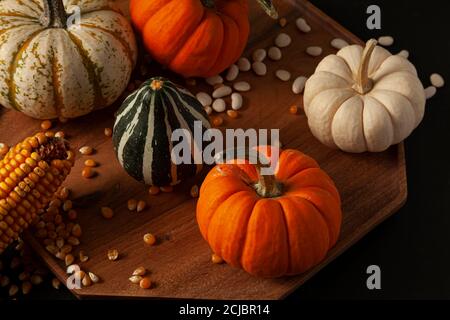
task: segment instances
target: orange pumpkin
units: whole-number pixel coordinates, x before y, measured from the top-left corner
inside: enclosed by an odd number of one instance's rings
[[[286,150],[281,152],[274,176],[263,176],[259,174],[259,167],[251,164],[221,164],[214,167],[207,176],[201,187],[197,208],[197,219],[201,233],[215,253],[222,257],[228,264],[242,268],[250,274],[263,277],[276,277],[303,273],[323,260],[330,248],[334,246],[339,236],[342,217],[341,210],[340,196],[332,180],[318,165],[315,160],[296,150]]]
[[[154,59],[178,73],[186,77],[200,76],[207,77],[215,75],[223,71],[238,59],[242,53],[246,45],[249,33],[248,8],[247,0],[130,0],[130,7],[131,18],[136,28],[141,32],[145,46]],[[270,0],[258,0],[265,9],[273,16],[277,15]]]

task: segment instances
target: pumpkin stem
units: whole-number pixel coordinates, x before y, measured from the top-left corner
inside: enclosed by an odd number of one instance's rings
[[[258,174],[258,182],[254,186],[255,189],[259,196],[266,198],[270,198],[282,196],[283,192],[283,185],[277,181],[274,175],[260,175],[260,166],[257,165],[256,167]]]
[[[41,21],[44,26],[48,28],[65,28],[67,25],[67,14],[65,10],[64,5],[62,0],[43,0],[44,6],[44,14]]]
[[[150,86],[154,91],[160,90],[163,86],[164,82],[162,80],[158,79],[155,79],[151,81]]]
[[[201,1],[204,7],[205,6],[207,8],[214,8],[215,6],[215,1],[213,0],[201,0]]]
[[[356,79],[356,83],[354,89],[360,94],[365,94],[371,90],[373,86],[373,81],[369,77],[368,71],[370,59],[373,52],[377,44],[377,40],[371,39],[366,43],[366,45],[363,52]]]
[[[274,19],[278,19],[278,13],[271,0],[257,0],[257,1],[266,13],[268,15],[272,18]]]
[[[265,198],[269,198],[278,197],[283,194],[283,184],[276,180],[275,175],[261,175],[261,169],[269,165],[259,163],[259,158],[261,153],[257,151],[258,156],[257,158],[257,162],[255,166],[258,176],[258,182],[254,183],[254,187],[258,195]],[[249,159],[249,155],[246,157]],[[245,152],[248,154],[250,153]]]

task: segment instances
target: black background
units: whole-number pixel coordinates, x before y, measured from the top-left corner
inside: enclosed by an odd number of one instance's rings
[[[317,299],[450,299],[450,156],[448,151],[450,134],[450,91],[445,87],[438,90],[437,95],[428,101],[423,122],[406,141],[406,150],[408,185],[408,201],[403,208],[342,255],[291,295],[287,300]],[[313,3],[355,34],[364,40],[382,35],[392,35],[395,39],[395,44],[389,48],[394,54],[403,49],[410,50],[410,59],[416,66],[425,87],[429,85],[429,75],[434,72],[442,74],[450,82],[450,2],[443,0],[413,1],[401,0],[390,1],[342,0],[312,0]],[[33,289],[29,299],[74,299],[66,289],[54,290],[48,285]],[[382,30],[368,30],[366,26],[366,8],[372,4],[380,5],[382,14]],[[366,268],[373,264],[381,266],[381,290],[368,290],[366,286]]]

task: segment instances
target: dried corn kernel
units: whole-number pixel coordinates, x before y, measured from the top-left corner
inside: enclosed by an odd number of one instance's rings
[[[101,208],[101,212],[102,216],[106,219],[110,219],[113,218],[114,214],[113,210],[111,208],[107,207],[103,207]]]
[[[91,155],[93,152],[93,148],[89,146],[84,146],[80,148],[79,151],[82,155]]]
[[[71,232],[73,236],[78,238],[81,237],[82,233],[82,230],[80,225],[79,224],[75,224],[72,229]]]
[[[235,119],[239,116],[238,112],[234,110],[227,110],[227,114],[230,118]]]
[[[84,163],[85,166],[88,167],[95,167],[97,166],[97,162],[95,160],[91,159],[87,159]]]
[[[154,245],[156,242],[156,238],[153,234],[149,233],[148,233],[144,235],[143,239],[146,244],[150,245]]]
[[[53,278],[52,280],[52,284],[53,288],[57,289],[57,291],[60,287],[61,282],[56,278]]]
[[[0,143],[0,156],[2,156],[6,154],[9,150],[9,148],[6,144],[2,143]]]
[[[112,250],[108,250],[107,256],[110,261],[114,261],[118,259],[119,255],[119,253],[117,249],[110,249]]]
[[[220,264],[224,262],[222,258],[216,254],[212,254],[211,261],[215,264]]]
[[[135,276],[137,275],[133,276],[132,275],[129,279],[131,283],[132,282],[134,284],[138,284],[142,279],[142,277],[140,276]]]
[[[156,186],[151,186],[149,189],[149,194],[151,195],[155,195],[159,194],[160,190],[160,188]]]
[[[98,283],[100,280],[100,278],[95,274],[91,272],[88,273],[88,274],[90,278],[93,283]]]
[[[49,130],[52,126],[52,122],[49,120],[46,120],[42,121],[41,125],[41,129],[45,131],[45,130]]]
[[[298,110],[298,107],[295,105],[294,105],[289,108],[289,112],[292,114],[297,114]]]
[[[133,274],[131,275],[136,276],[144,276],[147,272],[147,270],[143,267],[141,266],[134,270]]]
[[[108,137],[111,137],[113,132],[111,128],[105,128],[104,131],[104,135]]]
[[[138,201],[136,210],[138,211],[136,212],[142,212],[147,207],[147,203],[145,201],[141,200],[139,201]]]
[[[83,177],[88,179],[93,177],[95,174],[94,169],[93,171],[91,167],[85,167],[82,171],[82,175]]]
[[[135,199],[129,199],[127,203],[128,210],[131,211],[135,211],[137,208],[137,200]]]
[[[213,122],[212,120],[214,127],[218,127],[222,125],[223,123],[223,118],[219,116],[215,117],[214,116]]]
[[[190,193],[191,197],[196,198],[199,196],[199,187],[196,185],[195,185],[191,187]]]
[[[142,278],[138,285],[143,289],[149,289],[151,287],[152,283],[150,279],[151,278],[146,277]]]
[[[75,259],[73,255],[71,254],[67,254],[65,257],[65,265],[68,266],[72,265],[73,264]]]
[[[84,287],[88,287],[92,285],[92,281],[90,277],[88,276],[90,275],[85,275],[82,280],[82,283]]]

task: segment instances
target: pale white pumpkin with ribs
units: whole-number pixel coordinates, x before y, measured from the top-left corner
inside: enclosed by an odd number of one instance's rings
[[[322,60],[306,84],[304,94],[304,107],[310,129],[315,137],[328,146],[350,152],[358,153],[367,151],[374,152],[384,151],[392,145],[400,142],[410,135],[423,118],[425,106],[425,97],[423,85],[418,78],[416,69],[406,58],[396,55],[392,55],[385,49],[376,45],[376,40],[369,40],[365,48],[358,45],[346,46],[335,55],[329,55]]]
[[[124,16],[106,0],[1,0],[0,5],[0,104],[8,108],[14,109],[38,119],[72,118],[84,115],[94,110],[110,105],[119,97],[126,87],[137,59],[137,48],[132,28]],[[79,9],[81,19],[70,19],[71,13],[75,13]]]

